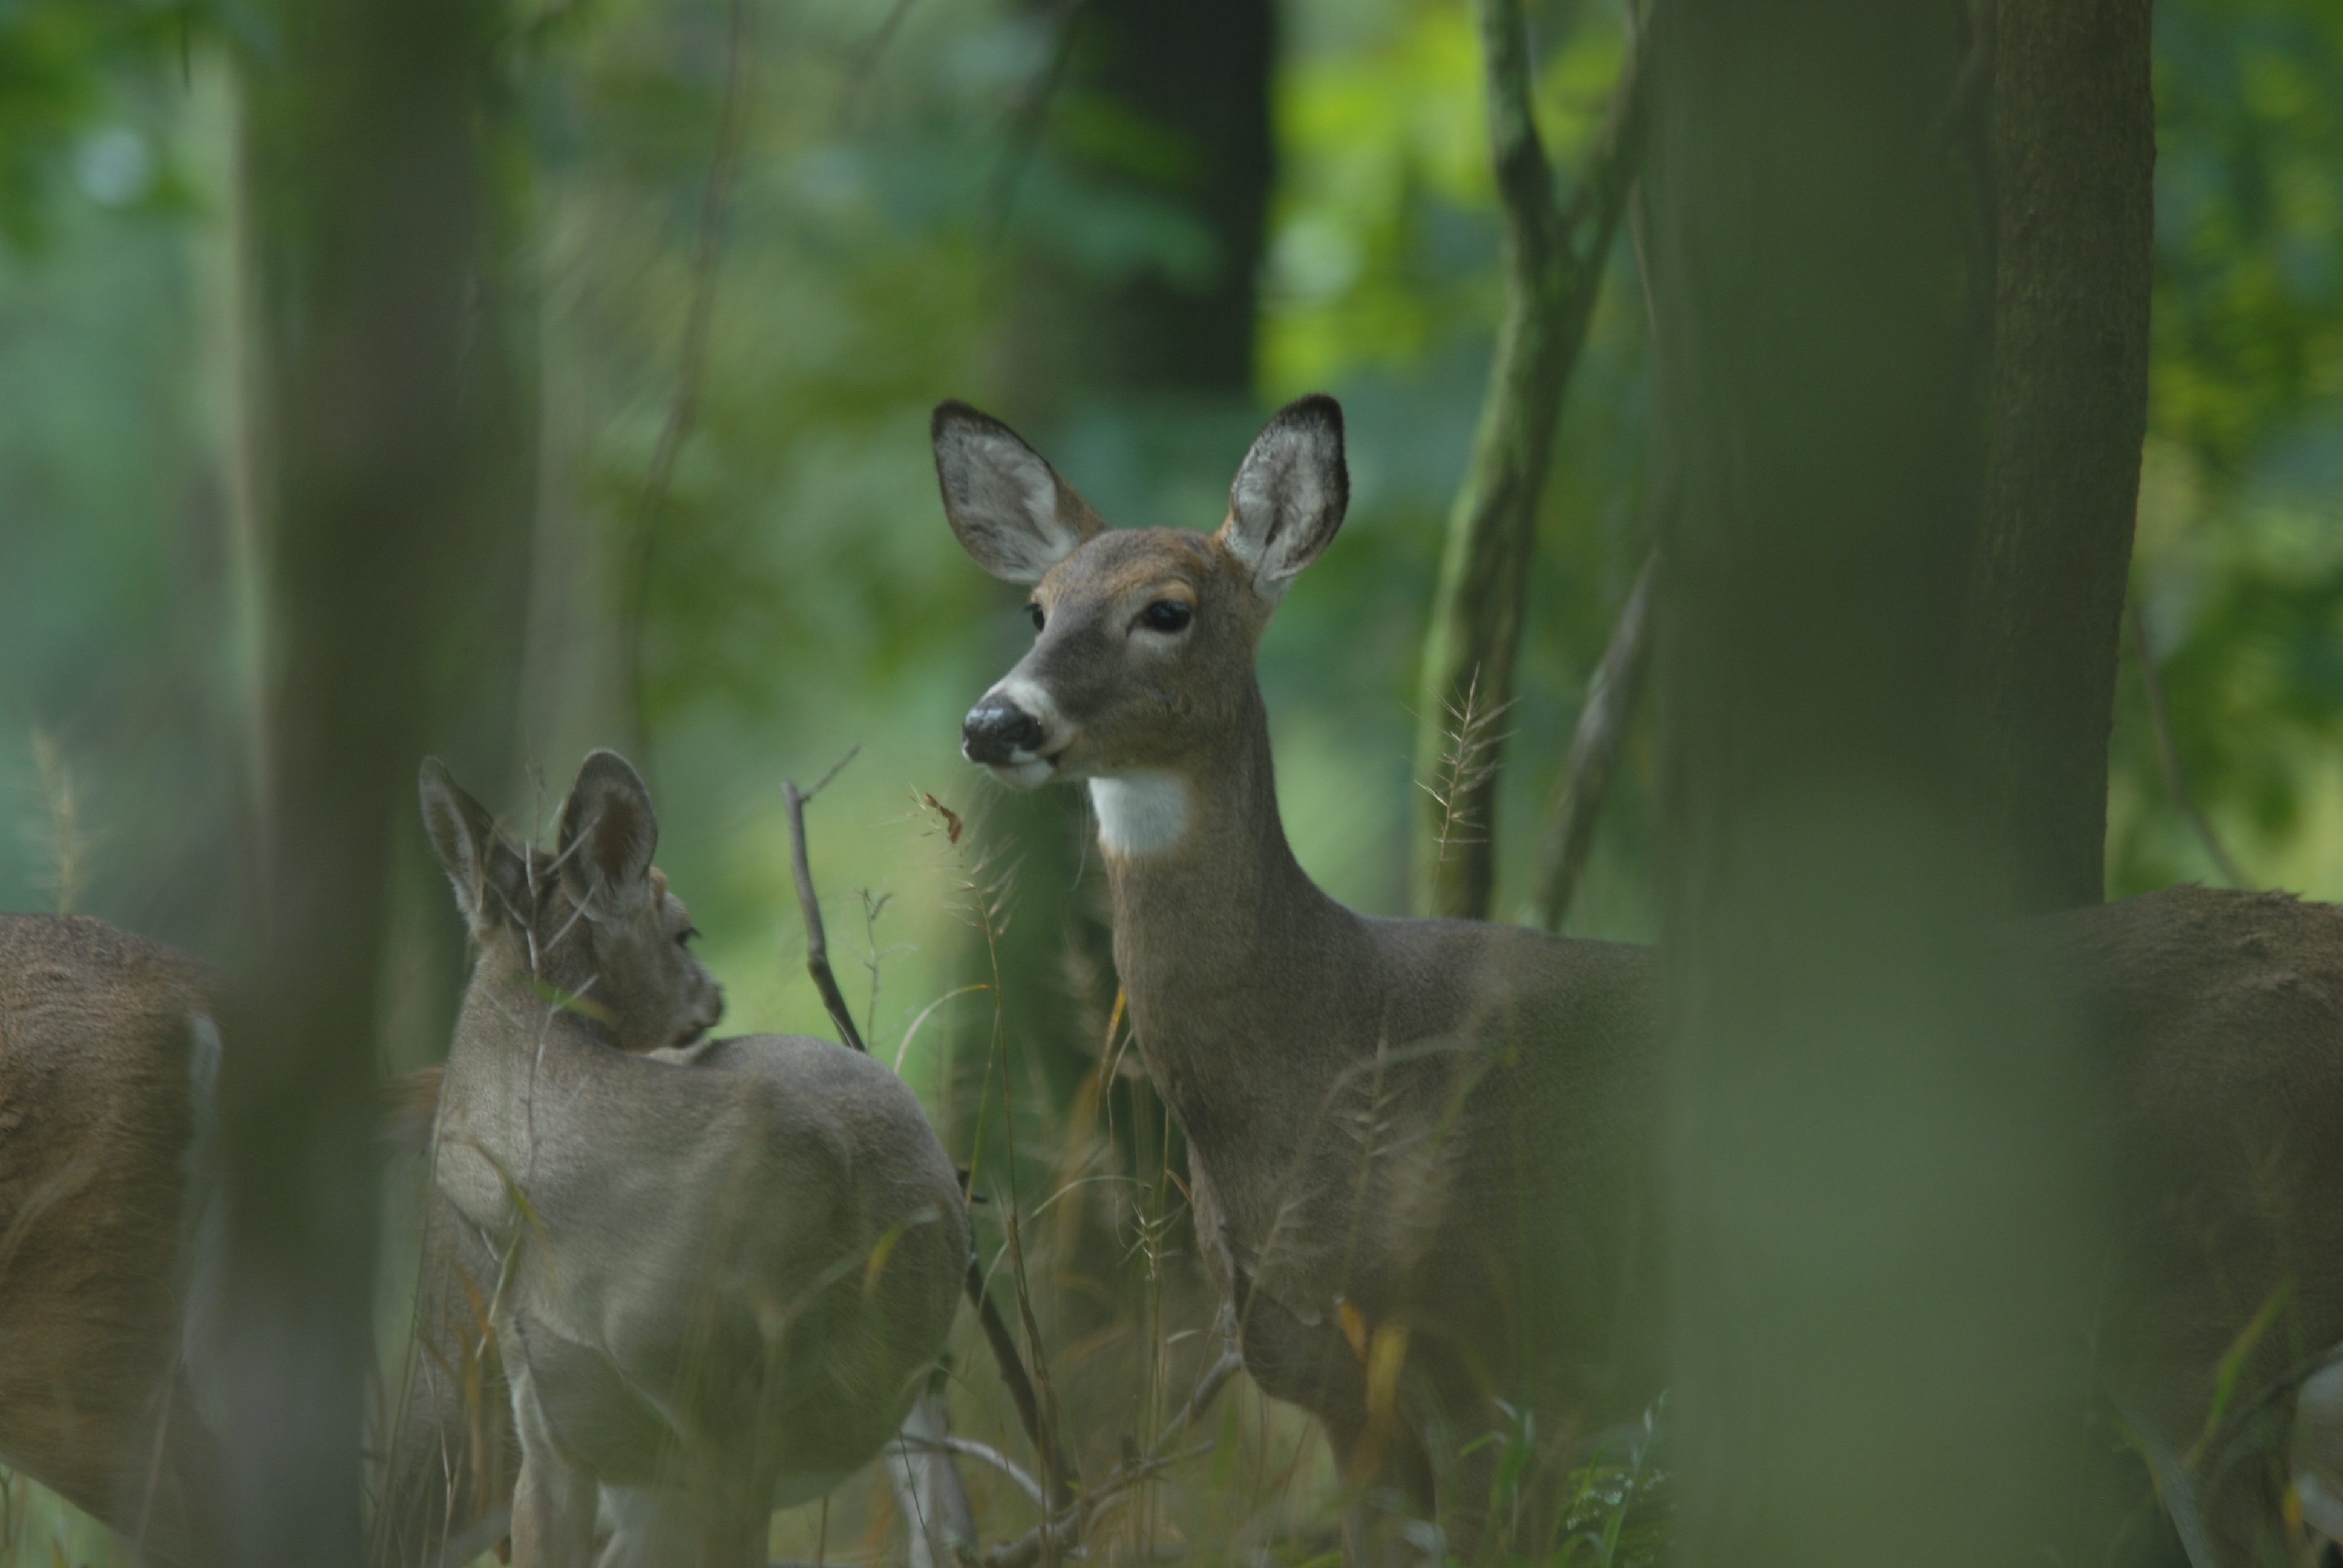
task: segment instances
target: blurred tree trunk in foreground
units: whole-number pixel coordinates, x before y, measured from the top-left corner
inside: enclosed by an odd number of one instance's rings
[[[2154,145],[2147,0],[2001,0],[1992,56],[1991,185],[1996,208],[1991,432],[1984,528],[1972,593],[1967,696],[1980,808],[2011,909],[2029,912],[2098,902],[2103,895],[2108,739],[2147,409]]]
[[[361,1392],[370,1360],[369,1292],[374,1255],[373,1081],[390,828],[409,805],[435,657],[460,658],[441,631],[483,548],[466,535],[461,364],[478,195],[475,137],[486,5],[475,0],[282,0],[249,64],[246,165],[258,331],[256,485],[266,614],[261,851],[241,899],[235,951],[244,1002],[224,1060],[221,1107],[231,1212],[226,1323],[228,1500],[237,1561],[326,1565],[358,1562]]]
[[[1647,231],[1655,318],[1656,465],[1674,491],[1658,514],[1666,574],[1659,668],[1669,860],[1664,903],[1671,1011],[1668,1213],[1682,1563],[1784,1564],[2021,1563],[2062,1537],[2075,1497],[2096,1221],[2079,1070],[1983,951],[1987,904],[1965,789],[1957,700],[1966,590],[1986,486],[1980,315],[1962,295],[1974,214],[1939,128],[1961,68],[1958,6],[1796,0],[1765,8],[1673,0],[1655,12]]]

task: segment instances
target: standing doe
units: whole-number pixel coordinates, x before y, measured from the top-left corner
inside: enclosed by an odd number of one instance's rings
[[[717,985],[689,950],[689,916],[651,864],[658,827],[641,779],[615,752],[589,755],[562,811],[557,855],[515,844],[433,759],[419,783],[425,823],[480,951],[440,1087],[435,1181],[481,1256],[498,1260],[491,1302],[522,1452],[511,1526],[517,1564],[762,1565],[772,1509],[820,1495],[880,1450],[919,1393],[951,1322],[970,1255],[970,1231],[957,1177],[910,1091],[882,1063],[830,1041],[774,1035],[702,1040],[721,1010]]]
[[[1115,957],[1142,1058],[1188,1137],[1197,1224],[1208,1261],[1237,1307],[1245,1366],[1263,1390],[1321,1415],[1352,1483],[1393,1484],[1440,1508],[1454,1546],[1468,1551],[1495,1471],[1498,1404],[1572,1415],[1589,1432],[1637,1417],[1657,1388],[1638,1166],[1650,1125],[1656,968],[1645,950],[1479,923],[1366,919],[1322,893],[1293,859],[1279,819],[1265,710],[1252,668],[1257,640],[1292,580],[1333,538],[1348,499],[1339,406],[1322,396],[1290,406],[1260,436],[1235,477],[1228,519],[1213,536],[1164,528],[1115,531],[1009,428],[959,403],[936,410],[933,444],[948,518],[969,553],[994,576],[1033,585],[1034,648],[966,717],[963,751],[1012,785],[1087,779],[1111,890]]]
[[[1262,1390],[1322,1417],[1354,1489],[1394,1483],[1437,1509],[1452,1550],[1472,1554],[1486,1521],[1503,1435],[1584,1439],[1637,1414],[1659,1389],[1648,1217],[1654,1191],[1657,966],[1648,950],[1468,921],[1369,919],[1322,894],[1294,861],[1281,825],[1254,650],[1276,604],[1337,532],[1348,498],[1339,406],[1313,396],[1278,413],[1242,460],[1219,530],[1113,529],[1008,427],[957,402],[935,410],[933,446],[948,520],[978,565],[1031,589],[1034,647],[966,716],[962,750],[1011,786],[1086,780],[1111,890],[1115,958],[1144,1062],[1188,1135],[1196,1223],[1208,1265],[1237,1308],[1244,1363]],[[2105,1305],[2091,1332],[2104,1387],[2140,1442],[2197,1568],[2249,1568],[2300,1545],[2295,1520],[2343,1537],[2343,910],[2187,888],[2026,923],[2007,932],[2012,964],[2046,965],[2078,998],[2085,1040],[2111,1090],[2105,1127],[2116,1163]],[[1345,1531],[1353,1555],[1364,1544],[1363,1508]]]

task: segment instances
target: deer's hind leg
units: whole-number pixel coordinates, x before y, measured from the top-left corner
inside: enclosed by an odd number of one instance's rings
[[[2201,1410],[2183,1404],[2177,1413],[2185,1419],[2155,1420],[2155,1412],[2118,1397],[2117,1404],[2148,1455],[2158,1490],[2194,1568],[2292,1568],[2301,1554],[2286,1520],[2290,1430],[2295,1426],[2297,1400],[2292,1390],[2266,1392],[2260,1398],[2241,1391],[2237,1402],[2245,1407],[2207,1435]]]
[[[753,1499],[699,1495],[688,1486],[671,1483],[656,1486],[608,1487],[602,1492],[603,1519],[608,1533],[596,1568],[764,1568],[769,1533],[770,1507]]]
[[[1342,1519],[1342,1540],[1344,1568],[1409,1568],[1429,1555],[1412,1537],[1422,1533],[1408,1527],[1432,1517],[1435,1493],[1433,1468],[1428,1454],[1413,1432],[1399,1422],[1376,1432],[1363,1415],[1327,1418],[1328,1436],[1341,1471],[1348,1499]]]
[[[516,1425],[520,1439],[521,1462],[515,1490],[511,1523],[513,1568],[583,1568],[593,1561],[598,1489],[593,1473],[560,1452],[545,1417],[530,1372],[524,1361],[508,1368]]]

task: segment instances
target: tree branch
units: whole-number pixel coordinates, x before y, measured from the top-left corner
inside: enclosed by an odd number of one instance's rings
[[[1069,1507],[1027,1533],[982,1555],[980,1568],[1028,1568],[1042,1555],[1045,1544],[1061,1552],[1079,1544],[1101,1514],[1137,1483],[1174,1462],[1209,1451],[1213,1444],[1209,1441],[1175,1454],[1170,1447],[1213,1402],[1242,1365],[1240,1353],[1232,1347],[1204,1372],[1190,1400],[1160,1433],[1146,1453],[1131,1459],[1106,1476],[1074,1506]]]
[[[1657,558],[1648,557],[1620,614],[1577,720],[1565,768],[1555,788],[1541,851],[1535,911],[1538,925],[1549,932],[1559,932],[1565,919],[1591,849],[1594,834],[1637,701],[1648,659],[1649,606]]]
[[[807,938],[806,966],[844,1043],[867,1054],[868,1048],[855,1024],[828,959],[825,928],[810,872],[803,819],[804,803],[821,789],[859,751],[859,743],[825,774],[810,791],[800,792],[793,779],[784,781],[783,789],[790,828],[792,869]]]
[[[1538,509],[1563,398],[1580,354],[1641,148],[1642,75],[1635,54],[1627,56],[1604,128],[1588,154],[1577,192],[1566,212],[1555,207],[1550,166],[1534,123],[1529,39],[1519,0],[1475,0],[1484,56],[1492,154],[1503,228],[1507,299],[1471,459],[1452,508],[1431,627],[1426,638],[1418,709],[1418,777],[1435,770],[1445,743],[1442,721],[1478,677],[1478,699],[1494,710],[1511,702]],[[1436,809],[1426,809],[1417,833],[1416,903],[1426,912],[1471,917],[1485,916],[1493,885],[1493,832],[1444,859],[1439,852]],[[1502,765],[1501,742],[1468,799],[1449,808],[1491,827]]]

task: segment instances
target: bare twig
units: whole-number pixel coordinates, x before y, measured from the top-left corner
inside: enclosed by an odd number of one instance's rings
[[[1560,931],[1582,875],[1647,667],[1649,607],[1656,560],[1648,558],[1622,610],[1579,715],[1564,773],[1557,785],[1542,848],[1535,914],[1541,929]]]
[[[1036,1447],[1043,1464],[1045,1487],[1052,1497],[1071,1496],[1076,1474],[1062,1446],[1063,1418],[1051,1382],[1039,1325],[1032,1309],[1019,1223],[1013,1198],[1003,1221],[1016,1299],[1032,1360],[1040,1440]],[[1008,1092],[1004,1084],[1003,1118],[1010,1165],[1013,1166],[1016,1156]],[[1044,1560],[1054,1562],[1055,1551],[1044,1542]]]
[[[1040,1483],[1005,1453],[992,1446],[964,1438],[948,1435],[940,1439],[914,1436],[907,1432],[900,1439],[907,1446],[922,1448],[933,1452],[955,1453],[977,1460],[1002,1473],[1038,1507],[1047,1508],[1049,1504]]]
[[[980,215],[980,231],[994,244],[1006,233],[1018,186],[1039,146],[1047,119],[1049,106],[1070,65],[1079,28],[1090,0],[1064,0],[1060,8],[1051,55],[1043,70],[1027,86],[1011,113],[1008,142],[988,183]]]
[[[2254,885],[2245,878],[2195,800],[2183,772],[2164,697],[2157,665],[2145,628],[2144,611],[2135,598],[2130,616],[2133,648],[2141,674],[2162,774],[2168,794],[2183,814],[2231,888],[2248,890]]]
[[[783,782],[791,834],[793,872],[807,934],[807,967],[845,1041],[858,1050],[867,1050],[829,963],[824,926],[808,859],[803,818],[804,802],[821,790],[859,751],[857,746],[832,766],[809,791],[799,791],[793,781]],[[1060,1480],[1072,1473],[1052,1444],[1032,1382],[1005,1322],[989,1295],[980,1264],[971,1257],[964,1279],[965,1292],[977,1312],[988,1344],[1033,1447]]]
[[[1071,1465],[1055,1450],[1054,1432],[1043,1423],[1041,1403],[1009,1327],[988,1292],[980,1265],[971,1258],[965,1278],[964,1290],[979,1313],[980,1324],[1027,1435],[1037,1454],[1043,1456],[1045,1473],[1051,1478],[1051,1492],[1061,1505],[1071,1500]]]
[[[647,758],[649,735],[642,644],[661,528],[678,456],[696,423],[719,263],[726,236],[746,116],[741,89],[749,45],[749,0],[729,0],[724,74],[716,136],[699,209],[691,262],[692,282],[679,352],[677,382],[642,492],[632,571],[627,581],[619,628],[622,668],[638,762]]]
[[[1210,1440],[1174,1453],[1171,1446],[1213,1402],[1242,1366],[1241,1355],[1230,1348],[1205,1372],[1191,1398],[1144,1453],[1126,1461],[1084,1494],[1079,1504],[1066,1509],[1018,1538],[981,1555],[981,1568],[1030,1568],[1047,1550],[1064,1551],[1079,1544],[1107,1509],[1129,1493],[1136,1483],[1183,1460],[1209,1452],[1213,1445]]]
[[[792,779],[782,784],[791,835],[792,868],[807,937],[806,966],[843,1041],[860,1052],[868,1050],[843,997],[828,958],[826,932],[809,868],[802,810],[807,800],[820,792],[859,751],[859,745],[851,749],[808,791],[801,792]]]
[[[895,0],[885,18],[856,61],[841,95],[835,120],[836,128],[841,133],[850,128],[853,116],[862,96],[876,75],[880,65],[912,6],[914,0]]]

